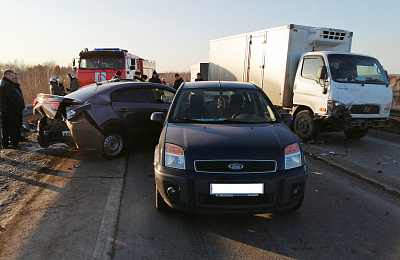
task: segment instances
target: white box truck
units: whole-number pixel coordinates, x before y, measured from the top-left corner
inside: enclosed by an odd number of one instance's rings
[[[282,110],[288,110],[293,116],[293,130],[303,140],[315,139],[320,131],[343,131],[349,138],[361,138],[366,135],[370,127],[382,127],[390,125],[388,118],[390,111],[392,99],[392,90],[390,86],[388,76],[377,59],[364,55],[350,53],[353,33],[345,30],[303,26],[290,24],[288,25],[214,40],[210,40],[209,57],[209,80],[252,82],[264,90],[276,107]]]

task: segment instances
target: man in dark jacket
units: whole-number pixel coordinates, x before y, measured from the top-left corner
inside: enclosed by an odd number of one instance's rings
[[[3,132],[3,137],[2,142],[3,148],[9,148],[9,140],[13,148],[19,148],[20,128],[19,115],[25,107],[23,97],[17,86],[15,85],[13,81],[16,74],[10,70],[6,70],[1,81],[0,88],[0,110],[2,114]]]
[[[178,75],[180,74],[175,74],[175,79],[174,86],[172,86],[176,89],[180,88],[178,87],[185,81]]]
[[[67,90],[71,93],[79,89],[80,87],[78,79],[77,79],[73,73],[68,73],[68,75],[67,75],[70,79],[70,88],[67,88]]]
[[[157,83],[161,83],[161,81],[156,71],[154,70],[152,74],[152,78],[149,79],[149,82]]]
[[[195,81],[206,81],[202,78],[201,73],[197,73],[197,79],[196,77]]]

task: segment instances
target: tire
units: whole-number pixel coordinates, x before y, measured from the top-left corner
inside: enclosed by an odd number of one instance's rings
[[[164,213],[170,212],[172,210],[169,206],[164,200],[160,193],[159,192],[157,186],[156,188],[155,205],[155,206],[159,212]]]
[[[346,130],[344,130],[345,135],[349,138],[354,139],[360,139],[364,137],[368,132],[369,128],[361,128],[357,127],[352,129]]]
[[[294,131],[297,136],[304,141],[306,141],[316,139],[320,131],[320,126],[318,122],[314,120],[313,121],[314,117],[311,112],[307,110],[304,110],[299,112],[296,116],[294,120]]]
[[[126,138],[122,131],[118,129],[107,129],[104,134],[104,138],[102,139],[101,150],[101,156],[107,158],[117,158],[121,156],[125,151],[127,145]]]

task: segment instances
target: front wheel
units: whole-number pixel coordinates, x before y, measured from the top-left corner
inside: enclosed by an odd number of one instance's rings
[[[296,116],[294,122],[294,131],[297,136],[304,141],[313,140],[311,139],[316,139],[320,131],[320,126],[318,122],[314,120],[314,117],[310,111],[306,110],[299,112]]]
[[[369,128],[363,128],[355,127],[357,128],[347,129],[349,130],[344,130],[345,135],[350,138],[353,139],[359,139],[364,137],[368,132]]]
[[[125,152],[127,144],[125,136],[121,130],[117,129],[109,129],[105,131],[105,132],[101,147],[102,148],[101,153],[102,156],[108,158],[116,158],[120,156]]]

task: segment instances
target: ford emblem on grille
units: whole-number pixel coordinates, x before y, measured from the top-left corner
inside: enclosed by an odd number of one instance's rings
[[[232,170],[240,170],[244,168],[244,165],[242,164],[237,163],[233,163],[229,165],[228,164],[228,168]]]

